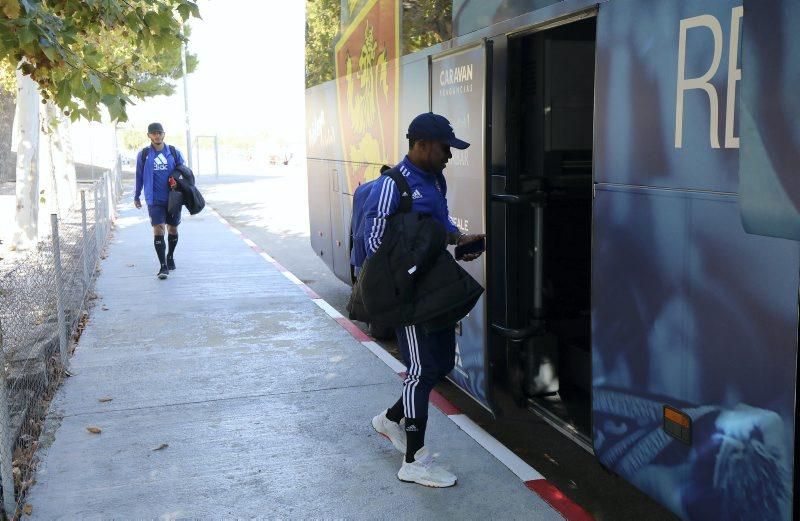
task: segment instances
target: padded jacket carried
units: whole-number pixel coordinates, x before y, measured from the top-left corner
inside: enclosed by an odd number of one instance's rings
[[[447,231],[442,223],[428,215],[410,211],[412,199],[408,185],[399,170],[392,169],[382,174],[393,178],[401,194],[398,211],[389,217],[379,248],[365,263],[353,288],[348,308],[350,318],[377,324],[396,327],[415,325],[426,334],[452,327],[472,309],[484,290],[455,260],[447,250]]]
[[[179,192],[182,196],[179,204],[183,204],[192,216],[198,213],[205,207],[205,201],[195,184],[195,178],[193,172],[185,164],[177,165],[171,175],[175,179],[177,184],[175,191]]]

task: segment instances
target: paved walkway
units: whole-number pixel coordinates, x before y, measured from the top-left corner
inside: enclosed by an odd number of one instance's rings
[[[55,397],[46,424],[36,483],[27,497],[35,518],[207,518],[488,519],[561,519],[516,476],[439,411],[431,408],[427,442],[459,479],[457,487],[437,490],[400,482],[395,478],[402,456],[370,427],[371,416],[398,398],[401,383],[396,374],[310,300],[305,293],[252,250],[210,212],[184,218],[176,259],[178,270],[165,281],[159,281],[146,212],[132,209],[127,199],[97,282],[98,299],[71,363],[72,374]],[[102,428],[101,435],[87,432],[89,426]]]

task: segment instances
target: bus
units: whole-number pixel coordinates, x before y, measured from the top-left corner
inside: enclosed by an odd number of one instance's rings
[[[463,232],[487,234],[486,255],[463,266],[487,290],[470,314],[456,326],[458,363],[449,378],[485,408],[499,413],[501,396],[511,396],[514,406],[530,409],[594,455],[597,461],[684,519],[789,519],[797,515],[797,445],[798,292],[800,284],[800,108],[800,3],[790,0],[527,0],[339,0],[315,3],[334,6],[327,47],[309,19],[306,42],[324,50],[307,79],[306,104],[311,246],[341,280],[352,282],[350,223],[353,189],[378,175],[381,164],[397,164],[407,150],[406,127],[416,114],[431,111],[444,115],[471,148],[454,152],[446,170],[451,217]]]

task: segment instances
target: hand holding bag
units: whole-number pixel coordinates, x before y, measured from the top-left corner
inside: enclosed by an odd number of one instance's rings
[[[167,209],[169,214],[173,214],[179,212],[184,203],[183,193],[173,187],[169,193],[168,205]]]

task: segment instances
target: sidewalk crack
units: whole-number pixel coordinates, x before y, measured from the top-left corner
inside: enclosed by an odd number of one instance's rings
[[[110,413],[134,411],[140,410],[191,405],[258,398],[277,396],[287,396],[287,395],[339,390],[381,386],[384,385],[393,385],[389,383],[378,382],[366,384],[333,387],[271,393],[263,393],[202,400],[171,403],[114,409],[106,409],[89,411],[72,414],[60,414],[53,412],[47,416],[56,419],[62,419],[71,418],[102,413]]]

